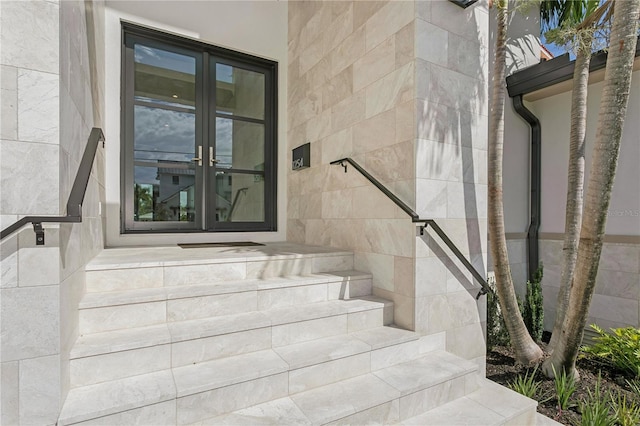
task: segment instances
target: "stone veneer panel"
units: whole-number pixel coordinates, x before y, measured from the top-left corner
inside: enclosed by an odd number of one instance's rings
[[[374,293],[395,302],[395,324],[426,333],[443,331],[441,326],[432,330],[422,323],[430,296],[446,297],[474,288],[470,278],[436,239],[429,239],[431,246],[416,238],[416,228],[405,214],[352,168],[347,171],[328,162],[348,156],[353,158],[422,216],[437,219],[452,239],[480,270],[485,271],[486,246],[487,96],[488,12],[483,2],[465,11],[447,1],[397,1],[363,2],[340,1],[336,2],[293,2],[289,4],[289,114],[288,151],[306,142],[311,142],[311,168],[288,172],[288,239],[296,242],[331,245],[355,251],[355,268],[373,272]],[[480,334],[483,310],[472,303],[470,307]],[[460,304],[453,303],[446,308],[455,311]],[[461,355],[474,358],[478,355],[474,352]]]
[[[640,244],[607,242],[605,236],[596,282],[596,286],[589,312],[587,324],[596,323],[605,329],[621,327],[640,327],[640,260]],[[543,292],[545,311],[545,330],[552,330],[555,317],[555,309],[561,272],[563,240],[559,239],[541,239],[540,244],[540,259],[544,266],[543,287]]]

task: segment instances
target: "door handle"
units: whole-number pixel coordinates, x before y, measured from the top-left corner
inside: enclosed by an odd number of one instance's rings
[[[210,165],[213,165],[219,162],[214,156],[213,147],[209,147],[209,157]]]
[[[197,162],[198,167],[199,166],[202,166],[202,147],[200,144],[198,147],[198,157],[192,158],[192,161]]]

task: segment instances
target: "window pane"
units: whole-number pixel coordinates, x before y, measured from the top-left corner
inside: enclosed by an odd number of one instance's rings
[[[216,190],[217,194],[216,203],[216,220],[220,222],[264,222],[264,176],[257,174],[236,174],[223,171],[216,172]]]
[[[219,161],[217,167],[247,170],[264,170],[264,125],[237,120],[222,118],[216,118],[216,159]]]
[[[195,76],[196,62],[194,57],[179,54],[138,44],[134,46],[135,69],[135,91],[134,95],[136,101],[143,101],[182,108],[195,109]]]
[[[165,109],[134,106],[134,221],[187,221],[191,222],[195,220],[195,164],[190,160],[194,157],[195,137],[195,114],[180,112]]]
[[[265,78],[264,74],[254,72],[238,68],[223,64],[216,63],[216,100],[217,106],[216,111],[220,113],[258,119],[264,119],[265,87]]]

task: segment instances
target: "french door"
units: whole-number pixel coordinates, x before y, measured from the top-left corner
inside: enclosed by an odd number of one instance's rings
[[[123,63],[123,135],[122,156],[123,232],[218,231],[275,231],[276,205],[276,63],[127,24],[123,24],[124,32]]]

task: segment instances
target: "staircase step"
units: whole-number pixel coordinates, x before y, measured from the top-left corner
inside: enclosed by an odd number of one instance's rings
[[[66,425],[92,419],[175,399],[176,395],[176,388],[171,370],[157,372],[71,389],[68,394],[58,420],[58,425]]]
[[[345,299],[371,294],[371,275],[353,270],[331,273],[273,278],[264,280],[241,280],[233,282],[202,284],[155,288],[147,288],[119,291],[87,293],[80,302],[79,321],[81,334],[102,332],[126,328],[128,324],[142,326],[232,314],[319,302],[330,300]],[[147,313],[141,317],[136,315],[140,310]]]
[[[400,424],[406,426],[441,425],[536,425],[536,410],[537,402],[521,395],[491,381],[484,379],[477,390],[465,396],[430,410],[420,415],[403,420]]]
[[[190,426],[234,426],[241,425],[264,426],[311,426],[312,424],[293,401],[289,397],[285,397],[250,407],[220,416],[191,424]]]

